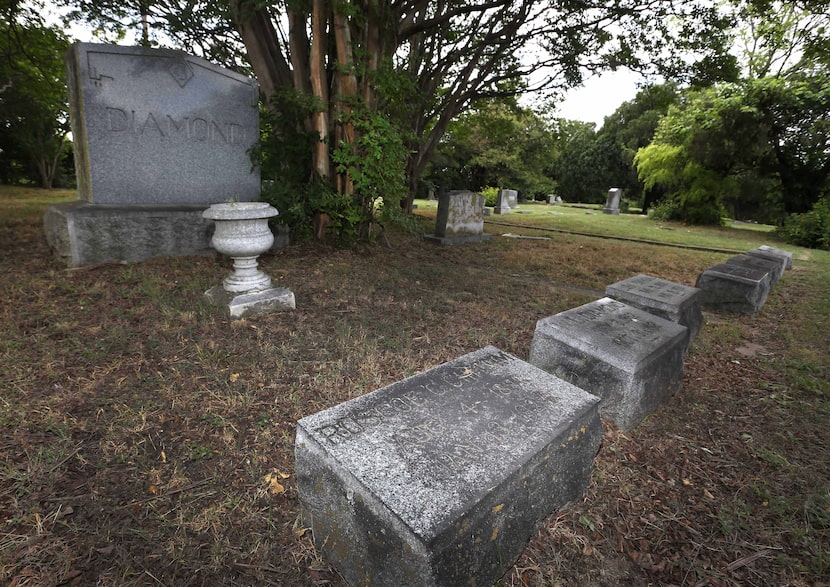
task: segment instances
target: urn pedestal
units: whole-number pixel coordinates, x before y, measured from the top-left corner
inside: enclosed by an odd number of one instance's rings
[[[268,219],[278,215],[278,211],[267,203],[259,202],[233,202],[213,205],[203,212],[203,217],[215,221],[215,231],[210,243],[216,251],[233,259],[233,271],[223,281],[221,286],[217,286],[205,292],[206,299],[214,305],[227,306],[230,317],[235,319],[268,312],[295,308],[295,300],[292,291],[282,288],[273,288],[271,278],[258,268],[257,257],[272,247],[274,237],[268,225]]]

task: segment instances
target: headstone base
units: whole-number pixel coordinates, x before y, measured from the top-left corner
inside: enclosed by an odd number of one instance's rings
[[[620,209],[604,208],[603,211],[604,214],[608,214],[619,215],[620,213]]]
[[[69,267],[79,267],[109,261],[138,261],[161,256],[179,256],[213,254],[210,241],[213,231],[213,222],[201,217],[205,206],[151,206],[133,207],[93,204],[83,201],[57,204],[49,207],[44,217],[44,226],[47,242],[54,255]]]
[[[447,246],[451,245],[466,244],[489,241],[493,238],[493,235],[483,233],[476,235],[468,235],[448,237],[439,237],[435,235],[425,235],[424,237],[426,241],[436,244]]]
[[[213,221],[201,217],[206,206],[126,206],[94,204],[79,200],[50,206],[44,216],[44,228],[47,242],[55,257],[69,267],[79,267],[110,261],[141,261],[155,257],[203,255],[215,254],[210,242],[214,229]],[[289,236],[288,227],[280,224],[274,232],[275,240],[272,249],[288,246]]]
[[[217,306],[227,306],[230,319],[235,319],[279,311],[296,309],[294,293],[284,288],[271,288],[263,290],[243,293],[228,292],[221,286],[215,286],[203,294],[210,304]]]

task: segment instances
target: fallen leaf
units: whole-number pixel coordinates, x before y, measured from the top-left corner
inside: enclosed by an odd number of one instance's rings
[[[231,373],[229,377],[229,381],[232,383],[237,381],[240,375],[239,373]]]
[[[276,469],[273,470],[273,471],[265,475],[264,479],[265,483],[268,487],[268,491],[272,494],[277,495],[285,493],[285,487],[280,482],[281,479],[285,479],[290,476]]]

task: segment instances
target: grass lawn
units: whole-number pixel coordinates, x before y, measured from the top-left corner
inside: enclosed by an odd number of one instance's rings
[[[42,216],[48,203],[75,198],[73,193],[0,188],[0,265],[3,303],[0,322],[0,585],[238,585],[345,586],[313,549],[310,534],[301,524],[293,472],[293,441],[297,419],[490,344],[526,360],[536,320],[601,297],[606,285],[642,272],[690,285],[704,268],[727,259],[729,254],[570,234],[563,230],[734,250],[768,244],[794,251],[796,266],[781,279],[761,312],[754,317],[710,314],[686,361],[684,388],[635,430],[623,433],[608,425],[585,498],[549,518],[498,586],[704,585],[717,586],[826,586],[830,570],[830,292],[830,254],[784,246],[758,227],[700,229],[560,206],[526,205],[533,213],[488,217],[487,232],[543,236],[550,240],[497,238],[488,243],[454,247],[428,245],[419,236],[390,230],[386,239],[345,252],[320,243],[293,246],[262,257],[261,264],[278,285],[294,291],[298,310],[232,322],[201,298],[229,272],[229,261],[218,256],[169,258],[67,271],[51,257],[43,237]],[[419,200],[420,228],[432,233],[434,210]]]

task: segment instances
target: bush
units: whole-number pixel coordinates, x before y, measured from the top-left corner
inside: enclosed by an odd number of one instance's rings
[[[783,240],[790,244],[812,248],[830,250],[830,204],[825,198],[821,198],[814,204],[812,209],[805,213],[793,214],[787,217],[782,225],[776,231]]]
[[[660,221],[675,221],[695,225],[702,225],[721,226],[725,225],[726,210],[722,204],[708,194],[702,194],[698,191],[690,190],[688,192],[663,199],[649,210],[649,218]]]
[[[664,199],[659,202],[650,208],[648,217],[657,221],[666,221],[677,220],[681,217],[679,205],[672,199]]]
[[[481,189],[479,193],[485,196],[486,200],[486,206],[491,207],[495,207],[497,204],[498,193],[499,189],[495,187],[488,186]]]

